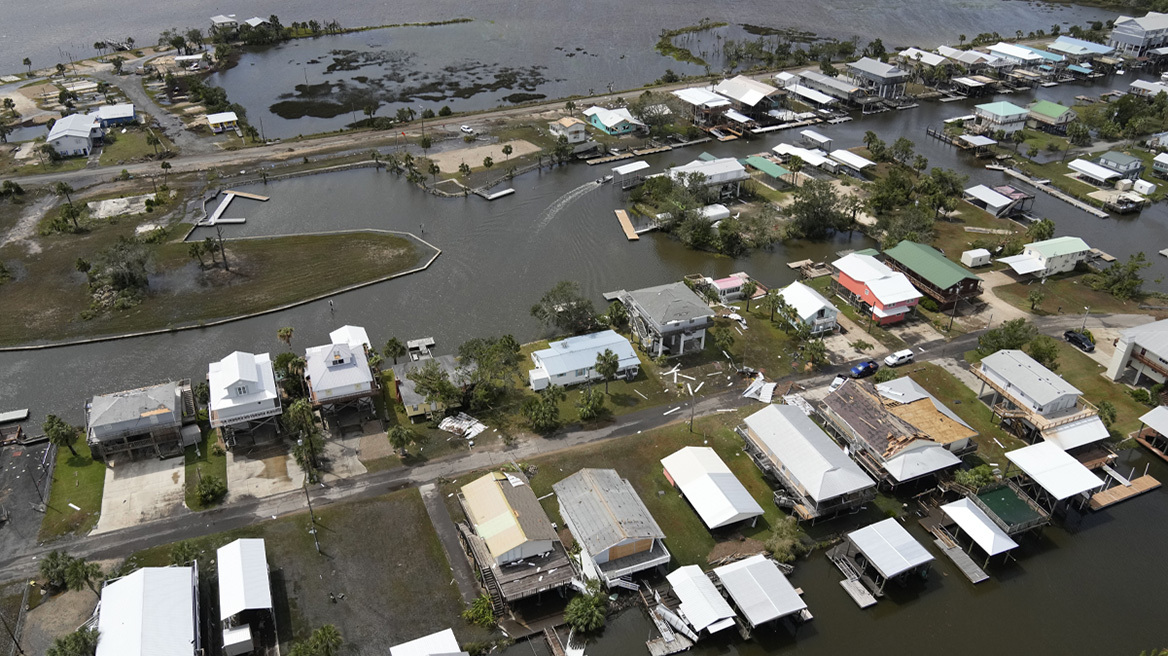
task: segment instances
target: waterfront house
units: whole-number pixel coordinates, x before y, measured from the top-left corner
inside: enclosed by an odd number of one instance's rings
[[[1157,48],[1168,44],[1168,13],[1149,12],[1142,17],[1119,16],[1114,22],[1114,26],[1108,40],[1108,46],[1113,47],[1119,56],[1138,57],[1145,55],[1149,49]]]
[[[748,521],[752,527],[764,511],[712,448],[707,447],[687,446],[661,459],[664,475],[669,482],[678,488],[709,529],[716,529]]]
[[[912,576],[926,577],[933,557],[895,518],[889,518],[846,534],[845,543],[832,551],[847,560],[860,575],[860,579],[875,595],[882,595],[887,582],[894,580],[902,583]]]
[[[1010,134],[1024,128],[1030,111],[1007,101],[999,101],[975,106],[974,113],[976,118],[975,129],[980,132],[994,132],[1001,131]]]
[[[201,645],[197,562],[191,566],[151,567],[141,568],[128,575],[106,581],[101,584],[100,602],[96,611],[96,628],[99,634],[95,656],[196,656],[203,653]]]
[[[260,538],[241,538],[219,548],[216,553],[220,620],[222,627],[223,649],[224,656],[238,656],[251,653],[257,646],[257,639],[265,628],[273,626],[275,619],[265,541]]]
[[[978,433],[971,426],[919,384],[907,375],[887,382],[875,384],[874,388],[881,398],[883,404],[890,412],[928,435],[932,439],[953,453],[960,454],[976,449],[973,439]]]
[[[800,282],[796,281],[779,291],[780,296],[794,311],[793,315],[787,320],[796,327],[800,324],[807,326],[810,330],[812,335],[817,335],[836,332],[839,328],[837,320],[838,310],[831,302],[814,289]]]
[[[1076,61],[1082,61],[1110,55],[1115,52],[1115,48],[1111,46],[1084,40],[1065,35],[1061,35],[1047,47],[1051,51],[1056,52]]]
[[[456,387],[465,391],[469,387],[471,375],[475,369],[474,365],[462,366],[454,355],[432,356],[428,349],[421,352],[418,357],[412,357],[408,360],[391,367],[394,381],[395,396],[411,422],[424,421],[437,415],[441,416],[449,410],[461,407],[461,402],[456,400],[448,405],[434,401],[428,401],[425,396],[417,390],[415,382],[409,378],[410,372],[421,369],[430,361],[434,361]]]
[[[1109,151],[1094,159],[1095,163],[1119,174],[1122,179],[1135,180],[1139,179],[1144,169],[1143,159],[1125,153],[1114,151]]]
[[[844,79],[829,76],[813,71],[803,71],[799,73],[801,86],[810,88],[847,103],[864,104],[869,98],[867,92],[861,87]]]
[[[612,351],[618,358],[616,377],[631,380],[639,374],[640,361],[629,340],[611,330],[607,330],[549,343],[548,348],[532,352],[531,358],[535,366],[528,372],[529,384],[534,391],[542,390],[550,385],[567,386],[592,381],[597,381],[603,378],[595,369],[598,356],[608,350]]]
[[[95,116],[81,114],[73,114],[56,120],[49,132],[46,141],[61,157],[88,156],[94,147],[102,143],[104,133]]]
[[[1029,48],[1023,46],[1002,42],[988,46],[987,49],[990,53],[1017,66],[1029,68],[1037,67],[1046,62],[1045,58],[1040,54]]]
[[[588,117],[589,123],[595,128],[609,135],[622,135],[632,133],[645,128],[645,124],[633,117],[627,108],[610,109],[594,106],[584,110],[583,114]]]
[[[705,160],[700,158],[686,164],[668,169],[665,174],[675,181],[688,187],[694,179],[700,176],[701,184],[713,190],[716,197],[739,197],[742,183],[751,178],[745,167],[738,159],[732,157]]]
[[[818,168],[834,174],[838,168],[838,162],[828,156],[824,151],[817,149],[809,149],[784,143],[780,143],[771,149],[784,163],[791,161],[791,157],[799,157],[804,165]]]
[[[261,25],[265,25],[269,24],[269,20],[259,17],[254,17],[244,21],[243,23],[254,29],[260,27]]]
[[[1106,374],[1111,380],[1118,381],[1126,375],[1129,367],[1134,371],[1134,385],[1139,385],[1145,377],[1156,383],[1168,382],[1168,320],[1162,320],[1122,330]]]
[[[1042,278],[1055,274],[1073,271],[1079,263],[1086,261],[1090,255],[1090,249],[1086,243],[1078,237],[1064,236],[1026,244],[1022,254],[997,259],[1007,264],[1018,274]]]
[[[209,390],[208,410],[211,428],[220,429],[228,445],[232,444],[235,432],[247,432],[273,421],[282,411],[281,401],[270,354],[254,354],[236,351],[219,361],[210,364],[207,377]]]
[[[993,92],[995,83],[993,79],[978,75],[960,76],[951,79],[951,91],[956,94],[972,98],[983,96]]]
[[[722,114],[732,106],[732,102],[727,98],[706,88],[693,87],[673,91],[672,95],[678,98],[683,104],[689,108],[689,116],[695,125],[704,126],[712,126],[721,123]]]
[[[891,268],[905,274],[916,288],[935,301],[942,310],[950,309],[960,302],[976,299],[982,292],[981,279],[946,257],[933,247],[928,245],[906,240],[883,252],[885,263]]]
[[[664,355],[674,356],[703,351],[705,344],[706,331],[713,325],[714,312],[707,303],[683,283],[678,282],[628,292],[623,290],[616,294],[628,311],[630,327],[635,338],[642,348],[653,357]]]
[[[163,458],[182,455],[184,448],[199,441],[201,436],[195,423],[197,419],[197,408],[189,379],[103,395],[95,396],[86,407],[87,441],[94,457],[110,463],[122,456],[132,459],[143,457]]]
[[[1023,476],[1012,477],[1017,485],[1036,501],[1052,512],[1076,497],[1084,501],[1088,493],[1102,487],[1104,483],[1077,459],[1051,442],[1042,442],[1004,453],[1010,463],[1004,475],[1010,477],[1015,467]]]
[[[981,208],[997,217],[1008,217],[1028,211],[1032,207],[1035,198],[1034,194],[1026,192],[1010,185],[1002,185],[991,188],[984,185],[978,185],[964,190],[963,195],[964,200],[977,207]]]
[[[111,105],[100,105],[89,115],[94,117],[102,128],[108,128],[112,126],[132,124],[136,122],[136,108],[131,102]]]
[[[698,565],[688,565],[679,568],[668,574],[666,578],[674,595],[679,600],[678,613],[687,623],[696,634],[712,634],[735,626],[736,614],[719,592],[713,582]]]
[[[790,583],[774,561],[761,553],[748,558],[716,568],[712,572],[722,587],[726,595],[752,629],[789,616],[798,616],[802,619],[810,619],[806,604],[798,592]]]
[[[1162,152],[1155,156],[1152,166],[1154,175],[1163,178],[1168,178],[1168,153]]]
[[[859,308],[874,322],[883,325],[899,322],[907,318],[922,296],[903,273],[893,270],[868,253],[857,252],[849,254],[832,263],[833,290],[843,299]]]
[[[606,587],[634,585],[620,579],[667,564],[671,557],[663,542],[665,536],[629,482],[614,470],[585,468],[553,485],[559,504],[560,514],[581,549],[581,563],[585,576],[599,579]]]
[[[587,140],[586,123],[574,117],[564,117],[558,120],[548,123],[550,133],[556,138],[563,137],[571,144],[575,144],[582,143]]]
[[[774,494],[776,505],[791,510],[802,520],[813,520],[848,511],[873,499],[876,492],[876,483],[831,440],[829,436],[800,409],[794,406],[771,404],[747,417],[735,431],[744,439],[746,451],[766,475],[780,484],[785,489]]]
[[[978,396],[984,396],[987,384],[993,392],[989,405],[996,418],[1001,417],[1003,426],[1027,441],[1045,440],[1063,450],[1086,456],[1098,466],[1115,456],[1102,448],[1101,442],[1109,437],[1109,431],[1100,418],[1095,406],[1083,399],[1081,391],[1021,350],[1003,349],[983,358],[971,371],[982,383]]]
[[[1042,130],[1059,134],[1065,133],[1066,125],[1077,117],[1072,109],[1050,101],[1043,100],[1030,104],[1028,118],[1031,126]]]
[[[458,641],[452,630],[448,627],[447,629],[390,647],[389,652],[390,656],[466,656],[466,652],[462,651]]]
[[[996,69],[1010,67],[1010,63],[994,55],[974,50],[964,50],[942,45],[937,48],[938,53],[972,74],[985,69]]]
[[[1067,164],[1068,168],[1081,180],[1092,185],[1103,188],[1112,187],[1121,177],[1121,173],[1088,160],[1078,158]]]
[[[735,272],[726,277],[715,279],[698,275],[687,276],[687,280],[705,285],[718,295],[719,300],[726,303],[744,299],[743,286],[752,279],[746,272]],[[706,219],[715,223],[731,216],[729,211],[724,205],[716,204],[706,207],[701,210]],[[765,295],[767,288],[756,281],[756,288],[751,298],[755,299]]]
[[[208,124],[213,132],[217,134],[229,130],[236,130],[240,127],[236,112],[224,112],[209,114],[207,116]]]
[[[1129,93],[1136,95],[1152,98],[1156,97],[1161,93],[1168,93],[1168,85],[1160,82],[1141,80],[1135,80],[1129,83]]]
[[[723,80],[713,87],[714,92],[730,100],[737,111],[754,120],[759,120],[767,117],[767,112],[779,107],[782,98],[786,92],[782,90],[744,75],[739,75],[733,78]]]
[[[364,329],[356,326],[345,326],[330,333],[330,343],[306,349],[305,378],[314,407],[335,411],[350,407],[370,406],[378,390],[368,359],[370,341]]]
[[[220,14],[211,17],[212,30],[218,30],[222,29],[231,30],[237,28],[239,24],[235,14],[227,15]]]
[[[851,82],[864,89],[872,96],[889,99],[898,99],[904,95],[909,76],[907,72],[892,64],[885,63],[868,57],[864,57],[846,65],[846,75]]]
[[[926,69],[932,69],[946,62],[946,58],[939,54],[922,50],[915,47],[911,47],[899,52],[897,56],[900,61],[908,65]]]
[[[894,412],[899,402],[885,399],[868,384],[857,380],[849,379],[822,399],[820,411],[825,421],[825,428],[849,447],[851,455],[874,479],[890,488],[921,480],[960,465],[962,461],[944,446],[952,434],[958,439],[968,439],[972,431],[961,424],[948,420],[934,408],[932,401],[901,411],[922,425],[918,426]]]

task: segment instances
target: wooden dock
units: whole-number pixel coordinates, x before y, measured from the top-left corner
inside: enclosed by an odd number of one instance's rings
[[[1168,462],[1168,454],[1163,451],[1142,435],[1137,435],[1134,439],[1140,444],[1162,459]]]
[[[260,201],[268,201],[271,197],[246,192],[231,190],[225,191],[225,193],[250,199]]]
[[[876,604],[877,600],[858,579],[846,579],[839,582],[840,585],[862,610]]]
[[[626,211],[624,210],[614,210],[619,223],[626,236],[629,241],[636,241],[640,239],[639,234],[635,231]]]
[[[1004,170],[1006,174],[1021,180],[1042,191],[1098,218],[1109,218],[1108,213],[1100,210],[1061,191],[1050,185],[1032,178],[1016,170],[1008,168]]]
[[[1132,479],[1129,485],[1118,484],[1110,488],[1097,493],[1091,497],[1090,506],[1091,510],[1099,510],[1116,504],[1160,487],[1161,483],[1152,476],[1146,474],[1138,478]]]
[[[632,151],[635,156],[641,156],[671,151],[674,147],[667,145],[660,146],[641,149],[635,149]]]
[[[586,164],[590,166],[608,163],[632,158],[636,156],[633,152],[628,152],[614,155],[609,155],[586,160]]]
[[[543,632],[545,639],[553,656],[565,656],[565,651],[557,633],[556,632],[553,627],[546,627]]]
[[[933,542],[958,568],[972,583],[976,584],[989,579],[988,575],[955,543],[951,545],[939,538]]]

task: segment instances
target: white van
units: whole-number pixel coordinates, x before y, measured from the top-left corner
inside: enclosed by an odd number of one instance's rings
[[[905,349],[891,354],[884,359],[884,365],[892,367],[898,366],[912,362],[914,358],[914,352],[910,349]]]

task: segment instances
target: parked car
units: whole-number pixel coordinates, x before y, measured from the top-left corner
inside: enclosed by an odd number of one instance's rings
[[[829,387],[829,393],[834,391],[840,387],[846,382],[846,378],[843,376],[836,376],[830,384]]]
[[[851,377],[857,379],[869,376],[875,373],[879,368],[879,364],[873,360],[869,360],[858,364],[851,368],[850,373]]]
[[[1086,334],[1075,330],[1067,330],[1063,336],[1066,341],[1073,344],[1085,352],[1093,352],[1095,348],[1094,344]]]
[[[468,125],[462,125],[460,128],[461,132],[462,132],[466,134],[474,134],[474,130]]]
[[[893,367],[898,366],[912,362],[915,354],[911,349],[906,349],[889,354],[884,360],[885,366]]]

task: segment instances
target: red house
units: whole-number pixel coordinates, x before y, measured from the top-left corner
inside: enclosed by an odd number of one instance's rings
[[[903,273],[894,271],[871,255],[863,252],[857,252],[848,255],[832,263],[833,271],[833,285],[837,294],[869,315],[874,322],[884,325],[900,322],[909,316],[922,295]]]

